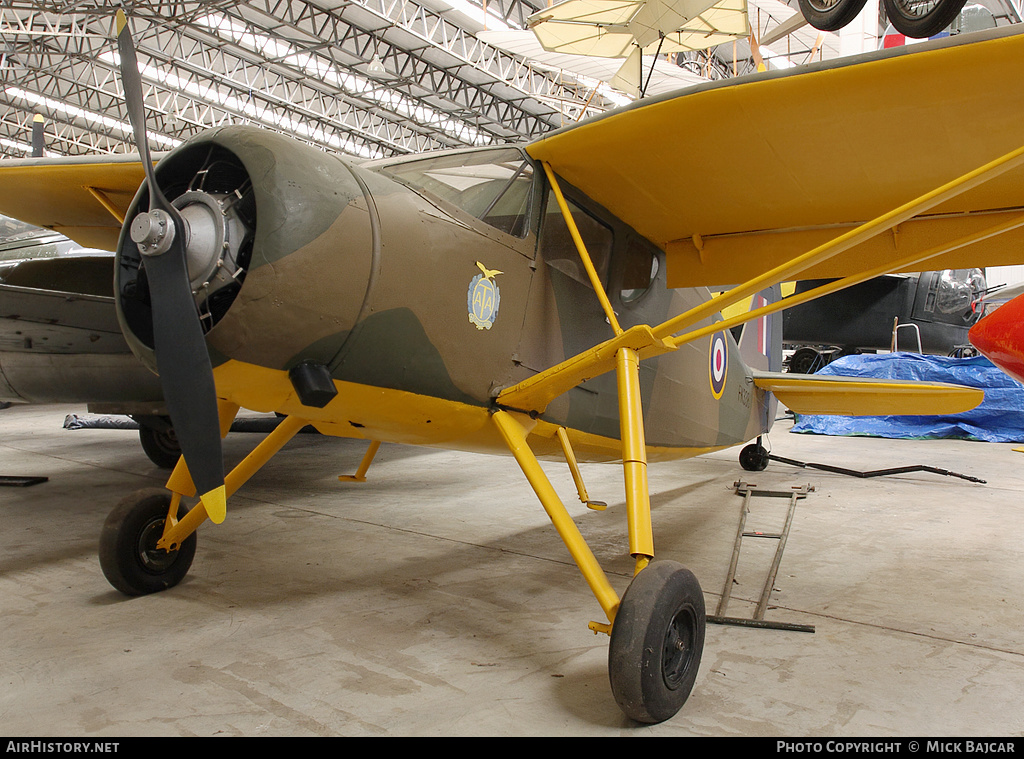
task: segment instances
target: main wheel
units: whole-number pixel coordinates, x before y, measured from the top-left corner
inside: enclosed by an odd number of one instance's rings
[[[836,31],[847,25],[858,15],[865,5],[866,0],[799,0],[799,6],[802,14],[809,24],[820,31]]]
[[[612,691],[617,703],[627,716],[639,722],[656,723],[668,719],[677,713],[689,696],[697,675],[705,637],[706,615],[703,595],[696,577],[682,565],[669,561],[653,562],[636,575],[624,594],[613,623],[609,652],[609,673]]]
[[[966,0],[883,0],[886,17],[898,32],[912,38],[926,38],[937,34],[951,24],[963,8]]]
[[[158,466],[165,469],[173,469],[181,457],[181,449],[173,428],[169,428],[165,431],[160,431],[141,423],[139,428],[140,440],[143,449],[149,459]]]
[[[166,551],[155,547],[162,534],[172,499],[167,490],[150,489],[136,492],[122,500],[109,515],[103,527],[100,540],[99,555],[102,571],[112,586],[126,595],[142,595],[170,588],[179,583],[188,572],[195,554],[197,540],[194,531],[175,551]],[[187,510],[182,504],[177,512],[179,520],[186,515]]]
[[[742,448],[739,457],[739,462],[744,470],[751,471],[762,471],[766,468],[769,461],[769,453],[764,447],[756,443],[752,443]]]

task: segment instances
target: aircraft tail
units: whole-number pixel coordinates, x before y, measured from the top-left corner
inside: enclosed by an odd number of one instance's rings
[[[782,368],[782,313],[778,312],[757,318],[733,329],[741,359],[748,368],[755,372],[780,372]],[[742,301],[722,311],[723,319],[737,316],[778,301],[781,297],[781,287],[776,285],[759,292],[746,301]],[[757,411],[761,435],[771,430],[777,412],[778,402],[774,395],[766,393]]]
[[[741,357],[748,367],[758,371],[779,372],[782,368],[782,314],[780,313],[766,315],[743,324],[737,341]],[[761,291],[748,300],[723,311],[723,317],[727,318],[777,302],[781,297],[781,288],[777,285]]]

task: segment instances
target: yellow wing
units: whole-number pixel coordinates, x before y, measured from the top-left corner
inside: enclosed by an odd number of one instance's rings
[[[995,159],[1024,145],[1024,90],[1019,83],[1019,64],[1024,58],[1024,37],[1019,26],[807,66],[796,73],[774,72],[694,88],[636,103],[631,107],[553,133],[527,146],[528,152],[667,251],[670,287],[737,283],[758,275]],[[1024,210],[1024,170],[1015,167],[846,252],[801,273],[801,278],[832,277],[855,273],[997,223]],[[1018,229],[929,261],[925,269],[1024,263],[1024,232]]]
[[[132,199],[145,177],[142,163],[138,156],[91,156],[76,158],[50,159],[20,159],[0,162],[0,213],[61,233],[86,247],[112,251],[116,248],[123,218]]]

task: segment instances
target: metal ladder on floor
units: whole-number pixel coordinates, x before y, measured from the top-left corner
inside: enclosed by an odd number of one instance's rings
[[[815,632],[814,626],[767,621],[764,617],[782,558],[798,501],[806,496],[815,489],[810,485],[795,486],[788,490],[780,491],[761,489],[754,485],[740,481],[733,484],[735,492],[744,498],[734,547],[726,582],[715,615],[706,617],[708,623],[808,632]],[[743,538],[770,539],[778,541],[765,584],[763,588],[752,619],[725,616],[731,596],[739,560]],[[756,496],[789,498],[790,502],[782,531],[777,534],[758,531],[747,531],[746,526],[751,499]]]

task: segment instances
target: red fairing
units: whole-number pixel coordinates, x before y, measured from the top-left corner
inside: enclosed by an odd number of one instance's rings
[[[978,322],[969,332],[969,340],[977,349],[1005,372],[1019,381],[1024,382],[1024,294],[1001,306]]]

